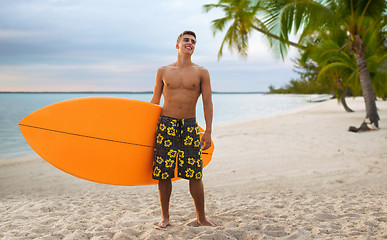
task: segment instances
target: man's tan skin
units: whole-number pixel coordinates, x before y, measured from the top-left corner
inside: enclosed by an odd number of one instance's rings
[[[208,149],[211,145],[212,122],[213,116],[212,91],[211,90],[210,77],[208,71],[204,68],[191,62],[191,57],[195,49],[196,39],[193,35],[187,34],[183,34],[178,41],[175,48],[178,50],[177,60],[175,63],[159,68],[156,74],[156,80],[153,97],[151,102],[155,104],[160,104],[161,95],[164,95],[164,105],[162,109],[161,115],[179,119],[196,118],[196,106],[198,98],[202,93],[206,130],[201,140],[202,150]],[[190,192],[195,204],[198,224],[205,226],[216,226],[207,219],[205,214],[204,193],[204,189],[202,180],[189,180]],[[170,225],[169,205],[172,188],[171,180],[159,180],[159,194],[162,213],[162,219],[158,226],[164,228]]]

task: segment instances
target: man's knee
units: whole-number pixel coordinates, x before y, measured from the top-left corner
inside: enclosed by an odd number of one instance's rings
[[[169,179],[165,180],[159,180],[158,183],[159,189],[162,188],[170,187],[172,184],[171,180]]]

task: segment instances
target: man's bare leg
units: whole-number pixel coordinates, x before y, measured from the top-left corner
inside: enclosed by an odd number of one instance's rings
[[[172,190],[172,185],[171,180],[159,180],[158,186],[159,188],[159,194],[160,202],[162,213],[162,219],[159,224],[158,226],[162,228],[164,228],[170,225],[169,217],[169,206],[170,198]]]
[[[199,225],[206,226],[211,226],[215,227],[216,225],[210,222],[206,219],[205,212],[204,193],[204,189],[202,180],[190,180],[189,182],[191,195],[193,198],[195,205],[196,210],[197,218]]]

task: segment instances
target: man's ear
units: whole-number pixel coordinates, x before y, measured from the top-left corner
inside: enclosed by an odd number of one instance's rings
[[[176,42],[176,49],[179,49],[179,46]]]

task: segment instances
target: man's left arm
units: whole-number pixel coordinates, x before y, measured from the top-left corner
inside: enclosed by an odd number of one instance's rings
[[[204,114],[206,125],[205,133],[202,137],[201,146],[202,144],[202,150],[204,150],[208,149],[211,145],[212,124],[213,118],[213,112],[212,93],[210,80],[210,76],[208,70],[204,69],[202,70],[201,79],[201,86],[203,105]]]

